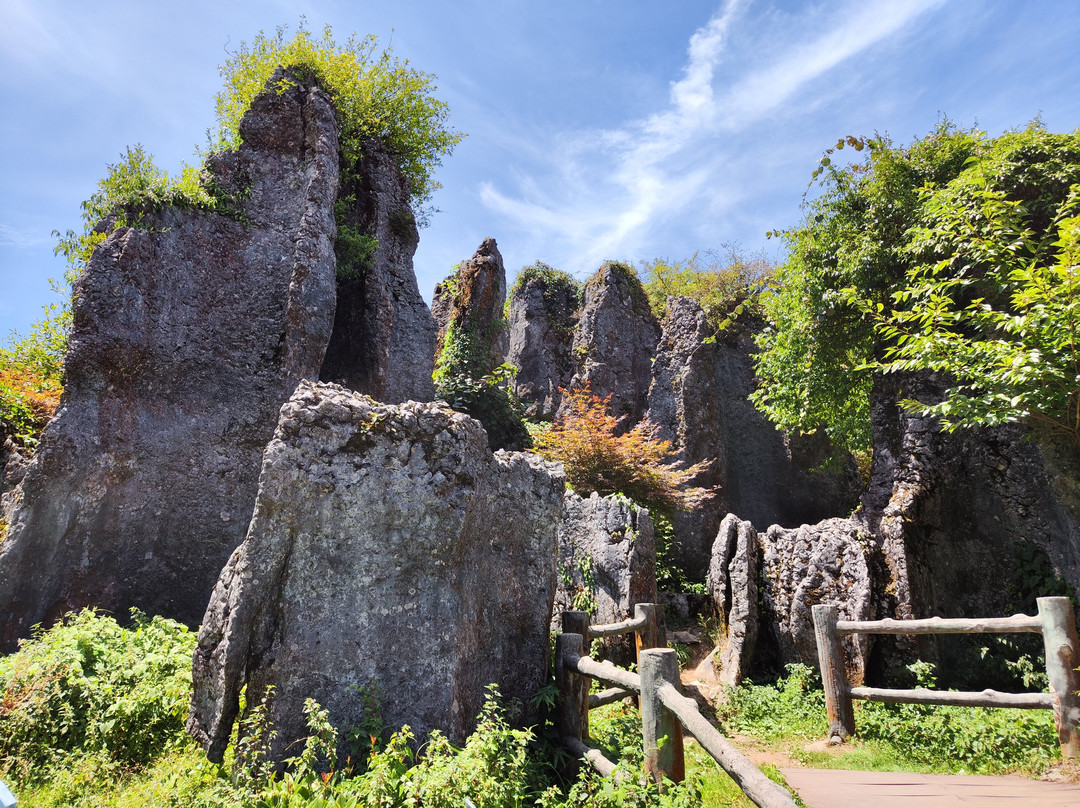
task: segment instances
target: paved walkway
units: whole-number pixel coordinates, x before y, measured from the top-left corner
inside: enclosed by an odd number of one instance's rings
[[[925,774],[786,768],[781,770],[789,785],[795,789],[809,808],[1078,808],[1080,804],[1080,785],[1036,781],[1014,776],[931,775]]]

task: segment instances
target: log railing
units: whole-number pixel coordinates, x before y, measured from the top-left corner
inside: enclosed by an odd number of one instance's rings
[[[677,782],[684,779],[683,729],[695,738],[759,808],[795,808],[796,803],[785,789],[765,776],[701,715],[695,702],[680,693],[678,661],[674,649],[656,648],[659,639],[658,612],[654,604],[638,604],[634,619],[603,626],[590,626],[586,612],[564,612],[563,631],[556,638],[555,675],[561,698],[560,729],[564,745],[606,777],[615,773],[615,764],[605,758],[600,751],[588,745],[588,709],[630,696],[639,696],[646,773],[662,786],[664,778]],[[607,661],[599,662],[585,655],[590,639],[600,636],[612,636],[635,631],[639,674],[627,671]],[[602,693],[589,697],[592,678],[610,687]]]
[[[1006,618],[945,619],[938,617],[916,620],[840,621],[837,605],[816,605],[812,608],[819,661],[829,723],[829,738],[840,740],[855,734],[853,698],[894,703],[938,704],[1029,709],[1052,709],[1063,757],[1080,759],[1080,694],[1080,672],[1080,646],[1072,604],[1066,597],[1037,598],[1038,612],[1037,616],[1017,615]],[[844,672],[845,664],[840,636],[869,633],[882,634],[905,634],[1039,633],[1043,636],[1050,693],[1003,693],[988,689],[980,692],[935,691],[923,688],[906,690],[848,686]]]

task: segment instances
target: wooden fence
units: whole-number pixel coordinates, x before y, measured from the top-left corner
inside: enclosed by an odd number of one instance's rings
[[[830,737],[841,740],[855,733],[852,699],[910,703],[1053,710],[1063,757],[1080,758],[1080,694],[1080,672],[1080,646],[1072,604],[1066,597],[1037,598],[1038,612],[1037,616],[1017,615],[1006,618],[945,619],[938,617],[916,620],[840,621],[837,605],[816,605],[812,608],[819,662],[824,689]],[[980,692],[936,691],[922,688],[906,690],[848,686],[840,636],[871,633],[912,635],[920,634],[1039,633],[1043,636],[1050,693],[1003,693],[988,689]]]
[[[694,701],[682,695],[679,688],[679,672],[676,651],[660,647],[658,607],[652,604],[638,604],[633,619],[614,624],[590,626],[587,612],[563,612],[563,632],[556,637],[555,675],[561,698],[560,729],[565,746],[605,776],[612,776],[616,766],[598,750],[587,745],[589,709],[634,695],[639,696],[646,773],[662,786],[664,777],[677,782],[684,778],[683,729],[696,739],[759,808],[796,808],[796,803],[786,790],[766,777],[701,715]],[[598,662],[587,656],[587,648],[593,638],[625,634],[635,632],[639,674],[620,668],[608,661]],[[593,677],[610,688],[598,694],[588,695]]]

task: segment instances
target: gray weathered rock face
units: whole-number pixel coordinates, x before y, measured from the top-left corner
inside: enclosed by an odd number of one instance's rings
[[[639,603],[657,603],[657,591],[655,571],[656,555],[652,521],[648,511],[623,498],[615,496],[601,497],[594,492],[587,500],[568,490],[564,499],[563,516],[558,535],[559,579],[551,630],[561,631],[560,615],[565,610],[578,609],[592,612],[591,623],[602,624],[617,622],[634,616],[634,606]],[[632,641],[620,636],[609,642],[608,657],[620,661],[635,661]]]
[[[797,662],[817,667],[817,652],[811,606],[821,603],[839,603],[840,620],[875,619],[892,614],[881,614],[881,594],[885,587],[878,544],[860,521],[835,518],[789,530],[774,524],[762,535],[749,523],[729,513],[723,520],[713,548],[707,584],[709,594],[728,632],[719,645],[719,681],[735,687],[751,671]],[[867,634],[843,638],[849,682],[862,684],[869,664],[870,642]]]
[[[763,417],[747,398],[756,388],[752,357],[755,350],[750,329],[723,335],[712,344],[704,341],[712,334],[700,305],[688,298],[671,298],[653,365],[647,417],[662,428],[661,434],[678,448],[680,459],[690,464],[709,459],[716,460],[696,483],[703,486],[722,485],[717,498],[691,513],[677,515],[673,523],[682,566],[690,570],[706,568],[722,515],[733,512],[754,524],[795,526],[853,510],[862,487],[853,461],[849,460],[840,471],[815,470],[828,460],[832,451],[825,436],[785,436]]]
[[[811,606],[820,603],[838,603],[841,620],[875,619],[875,585],[879,581],[873,574],[873,543],[869,534],[847,519],[829,519],[812,526],[805,525],[793,530],[771,525],[761,542],[763,548],[761,594],[766,613],[765,619],[779,648],[779,658],[785,662],[800,662],[816,667],[817,655]],[[855,635],[843,638],[849,681],[860,685],[865,677],[869,648],[867,635]]]
[[[733,687],[738,686],[748,673],[757,645],[759,626],[758,596],[759,592],[760,552],[757,532],[750,522],[739,520],[734,514],[728,514],[721,523],[712,551],[706,587],[726,627],[726,638],[721,641],[719,653],[716,657],[720,667],[717,678],[720,683]]]
[[[322,91],[298,84],[283,92],[258,95],[240,127],[244,142],[239,151],[212,157],[208,166],[221,189],[249,194],[241,206],[245,223],[216,214],[177,208],[146,214],[140,228],[116,228],[95,251],[78,283],[61,411],[47,427],[25,477],[0,558],[0,639],[8,650],[38,622],[50,623],[65,611],[91,605],[125,616],[130,606],[197,624],[221,567],[242,538],[255,500],[261,451],[273,433],[277,412],[301,378],[317,376],[332,329],[335,287],[333,204],[338,190],[338,131],[330,101]]]
[[[900,616],[994,616],[1024,610],[1033,614],[1035,595],[1048,593],[1055,570],[1075,588],[1080,588],[1080,498],[1077,494],[1080,458],[1074,447],[1066,447],[1043,435],[1033,442],[1016,426],[942,433],[932,420],[905,412],[894,403],[906,397],[940,401],[946,383],[935,376],[894,374],[876,379],[872,400],[872,416],[875,428],[873,477],[859,513],[881,544],[888,569],[890,603],[885,604]],[[926,659],[937,659],[943,670],[956,665],[963,646],[926,639],[917,652]]]
[[[455,275],[435,287],[432,308],[438,328],[438,336],[435,355],[441,354],[447,330],[452,327],[475,344],[478,356],[484,355],[484,367],[474,370],[483,376],[504,362],[507,354],[508,340],[504,317],[504,305],[506,297],[506,280],[504,264],[495,239],[490,237],[485,239],[471,258],[461,262]]]
[[[527,700],[546,680],[548,631],[555,588],[556,536],[561,519],[564,482],[561,470],[527,453],[490,453],[483,428],[474,420],[436,404],[384,405],[336,386],[304,382],[282,409],[277,431],[264,456],[257,504],[246,538],[222,572],[205,616],[194,661],[194,691],[189,728],[214,760],[220,760],[237,713],[239,691],[247,683],[247,705],[254,706],[271,685],[275,688],[269,713],[279,733],[270,753],[279,762],[289,744],[307,733],[301,709],[306,696],[320,701],[336,726],[358,726],[365,705],[356,688],[375,688],[388,726],[410,725],[418,738],[436,727],[459,743],[472,728],[488,683],[497,682],[506,696]]]
[[[16,491],[17,487],[25,475],[29,462],[9,438],[0,448],[0,542],[6,536],[7,526],[18,498]]]
[[[618,417],[626,416],[624,426],[628,430],[643,417],[646,410],[653,356],[661,333],[640,283],[628,270],[619,265],[604,264],[584,286],[582,310],[572,345],[572,353],[577,368],[571,380],[571,388],[582,388],[589,383],[593,394],[603,397],[611,394],[611,412]]]
[[[395,403],[410,399],[428,401],[434,398],[432,375],[436,336],[435,320],[420,294],[413,268],[413,258],[419,239],[407,183],[393,157],[378,140],[365,141],[358,178],[342,189],[343,195],[354,195],[356,202],[345,214],[345,224],[359,232],[376,237],[378,247],[360,276],[339,278],[333,332],[320,373],[321,380],[340,383],[380,400]]]
[[[933,420],[905,412],[895,403],[908,397],[931,401],[944,392],[944,381],[933,376],[897,374],[876,379],[872,400],[874,451],[872,480],[858,512],[848,519],[830,519],[793,530],[774,525],[758,537],[762,555],[761,594],[764,607],[756,650],[745,641],[741,666],[754,665],[755,654],[777,664],[797,661],[813,664],[816,653],[810,607],[816,603],[838,603],[842,619],[1002,616],[1020,611],[1034,613],[1034,597],[1056,590],[1055,572],[1076,587],[1078,570],[1080,501],[1076,481],[1080,476],[1075,450],[1040,437],[1040,444],[1026,439],[1019,426],[941,433]],[[966,675],[979,648],[960,642],[861,636],[857,643],[845,638],[850,679],[886,682],[902,663],[918,658],[936,662],[944,676]],[[734,612],[734,599],[739,592],[752,603],[749,587],[723,571],[730,564],[730,540],[720,531],[709,582],[721,613]],[[962,683],[968,687],[1001,686],[984,665],[983,680]]]
[[[554,419],[561,402],[560,388],[568,388],[574,371],[572,348],[573,334],[577,321],[578,297],[568,286],[552,287],[541,278],[532,278],[511,293],[509,316],[509,338],[507,362],[519,369],[514,381],[514,392],[526,406],[526,412],[531,418]]]

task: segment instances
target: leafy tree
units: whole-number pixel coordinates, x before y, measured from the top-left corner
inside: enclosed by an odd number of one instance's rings
[[[708,466],[709,460],[686,467],[672,462],[671,442],[658,438],[659,427],[645,419],[626,432],[618,435],[619,420],[609,413],[610,396],[602,399],[586,388],[561,392],[569,410],[554,422],[550,429],[537,433],[534,439],[537,452],[547,459],[564,463],[568,485],[584,496],[596,492],[603,496],[620,493],[649,508],[663,513],[694,508],[712,497],[714,490],[692,486],[691,482]]]
[[[921,223],[912,229],[909,253],[916,258],[901,287],[892,293],[890,301],[872,310],[877,334],[885,341],[884,360],[874,367],[887,371],[939,371],[954,381],[942,402],[906,402],[909,407],[938,416],[946,429],[1007,423],[1025,419],[1065,434],[1080,448],[1080,134],[1052,135],[1035,126],[984,143],[979,155],[948,185],[923,189]]]
[[[917,368],[946,370],[959,380],[951,401],[934,412],[960,415],[949,424],[1001,423],[1043,410],[1031,404],[1048,378],[1019,368],[1041,363],[1017,338],[1042,316],[1041,332],[1048,335],[1069,324],[1068,315],[1046,306],[1047,299],[1065,299],[1071,280],[1061,257],[1069,253],[1070,188],[1080,180],[1077,135],[1050,135],[1036,122],[1025,130],[993,138],[943,122],[926,137],[899,148],[884,137],[840,140],[835,148],[853,147],[866,154],[861,162],[838,167],[828,149],[814,175],[822,177],[823,193],[809,203],[802,224],[782,234],[791,252],[763,301],[769,325],[758,341],[757,370],[761,383],[752,400],[770,419],[785,429],[810,430],[824,425],[833,439],[852,449],[865,449],[870,441],[869,394],[874,372]],[[1011,317],[1028,310],[1029,323],[1015,324],[1011,337],[1002,318],[992,325],[984,307]],[[996,402],[997,408],[963,409],[975,399]],[[951,330],[950,360],[942,359],[945,330]],[[1015,372],[1000,369],[1005,357],[1011,365],[1027,349]],[[986,387],[967,372],[973,362]],[[1064,357],[1064,347],[1044,350]],[[1022,387],[1032,396],[1017,398]],[[1013,294],[1024,286],[1028,296]]]

